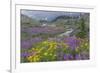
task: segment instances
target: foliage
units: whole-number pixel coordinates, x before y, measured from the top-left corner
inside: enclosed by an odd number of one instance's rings
[[[82,18],[81,17],[79,25],[81,26],[79,26],[80,32],[75,35],[79,37],[82,38],[86,37],[86,30],[85,25],[86,27],[84,19]]]
[[[24,58],[26,62],[44,62],[53,61],[68,60],[75,60],[88,59],[89,57],[89,53],[88,55],[89,49],[89,44],[87,39],[76,38],[74,37],[69,38],[67,37],[66,39],[60,42],[47,40],[42,42],[40,42],[38,43],[29,50],[28,50],[26,54],[26,52],[22,52],[25,53],[23,61],[24,61]]]

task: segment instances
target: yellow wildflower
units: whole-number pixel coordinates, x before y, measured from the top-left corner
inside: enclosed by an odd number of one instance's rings
[[[28,59],[28,61],[32,62],[34,60],[32,58],[34,57],[30,56],[26,59]]]
[[[48,53],[45,52],[44,55],[46,56]]]
[[[85,43],[85,46],[88,46],[88,43]]]

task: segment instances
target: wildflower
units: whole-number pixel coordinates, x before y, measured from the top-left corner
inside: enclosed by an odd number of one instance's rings
[[[65,59],[63,60],[68,60],[73,59],[73,55],[69,54],[64,54],[63,58]]]
[[[45,52],[44,54],[46,57],[48,53]]]
[[[88,46],[88,43],[85,43],[85,46]]]
[[[34,57],[30,56],[26,58],[28,59],[27,60],[31,62],[34,60],[32,58]]]
[[[63,57],[65,61],[67,59],[67,55],[65,53]]]
[[[67,39],[65,40],[69,47],[73,50],[78,47],[80,42],[77,38],[73,37],[67,37],[69,38],[65,38]]]
[[[69,59],[73,59],[73,55],[71,54],[69,54],[67,55]]]
[[[21,48],[23,49],[27,49],[31,47],[32,45],[32,43],[28,40],[22,40],[21,43]]]
[[[29,56],[29,53],[27,52],[23,52],[22,54],[21,52],[21,57],[25,57]]]
[[[80,60],[81,58],[82,57],[78,54],[76,54],[75,57],[76,60]]]
[[[50,57],[51,56],[54,54],[50,53]]]

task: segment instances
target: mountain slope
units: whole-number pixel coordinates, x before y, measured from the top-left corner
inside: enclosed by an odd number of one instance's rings
[[[21,14],[21,24],[24,25],[39,25],[40,23],[36,20],[29,17],[25,15]]]

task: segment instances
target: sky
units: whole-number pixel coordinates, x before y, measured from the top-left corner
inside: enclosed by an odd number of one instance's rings
[[[56,11],[41,11],[37,10],[39,11],[35,10],[21,10],[21,14],[27,15],[29,17],[34,18],[38,20],[46,20],[50,21],[56,18],[56,17],[64,15],[65,16],[79,16],[80,14],[80,12],[70,12]],[[81,14],[82,14],[82,13],[81,12]]]

